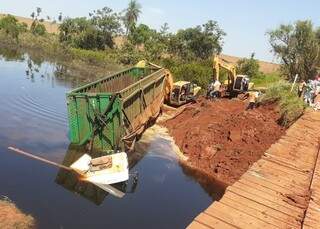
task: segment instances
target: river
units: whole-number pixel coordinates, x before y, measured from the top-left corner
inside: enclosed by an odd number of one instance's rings
[[[8,151],[7,146],[14,146],[56,162],[62,163],[80,150],[70,145],[68,137],[68,126],[65,94],[71,89],[81,84],[76,76],[72,77],[63,66],[41,59],[34,60],[28,54],[0,53],[0,166],[0,195],[7,196],[24,212],[33,216],[39,228],[185,228],[195,216],[210,205],[215,199],[220,198],[223,192],[223,188],[217,186],[209,187],[203,184],[203,178],[196,176],[185,168],[181,167],[172,149],[170,140],[156,131],[147,131],[138,144],[136,152],[130,156],[135,158],[135,162],[129,172],[138,174],[138,181],[135,188],[130,183],[122,191],[127,192],[124,197],[120,199],[92,186],[80,185],[76,182],[64,177],[62,182],[58,175],[59,171],[55,168],[29,159]]]

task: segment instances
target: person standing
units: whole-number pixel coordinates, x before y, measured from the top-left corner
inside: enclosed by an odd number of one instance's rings
[[[213,85],[213,97],[216,98],[220,97],[220,90],[221,84],[219,80],[215,80],[214,84]]]

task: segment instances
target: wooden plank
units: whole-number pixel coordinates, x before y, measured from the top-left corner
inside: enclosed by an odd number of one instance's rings
[[[237,182],[233,185],[233,186],[228,188],[235,190],[241,190],[245,192],[250,193],[253,195],[258,196],[262,198],[270,201],[274,203],[276,203],[293,211],[300,212],[301,210],[298,206],[289,204],[285,198],[284,196],[278,195],[271,195],[265,192],[257,190],[257,189],[249,187],[250,186],[244,186],[244,185]]]
[[[209,229],[211,228],[207,226],[200,223],[196,221],[194,221],[189,225],[188,225],[187,229]]]
[[[266,169],[268,171],[271,169],[277,171],[278,171],[285,175],[293,175],[297,177],[302,178],[302,179],[310,175],[311,171],[307,172],[304,172],[293,170],[289,168],[282,166],[277,166],[277,164],[273,162],[264,160],[263,159],[256,162],[258,167],[262,169]],[[310,167],[310,171],[311,169],[313,167]]]
[[[271,162],[275,162],[273,163],[280,165],[278,166],[283,166],[294,170],[303,172],[305,171],[309,171],[304,168],[302,168],[298,167],[293,164],[289,162],[277,160],[277,159],[264,155],[262,158],[263,159]]]
[[[238,198],[234,199],[226,198],[225,197],[219,202],[233,208],[237,210],[245,213],[251,216],[259,219],[276,227],[285,227],[286,225],[297,226],[298,226],[294,219],[295,225],[291,223],[293,222],[287,220],[289,219],[293,219],[294,218],[288,217],[287,216],[285,220],[280,218],[279,216],[284,215],[279,212],[275,211],[273,211],[274,215],[273,216],[270,210],[271,209],[267,209],[261,205],[258,205],[258,204],[254,207],[249,206],[247,202],[249,202],[247,200],[243,202],[239,201]]]
[[[286,193],[290,193],[297,194],[293,188],[291,191],[291,189],[280,187],[282,186],[275,185],[269,182],[266,182],[265,180],[254,177],[242,177],[238,182],[252,186],[260,186],[264,188],[272,190],[276,192],[282,193],[282,194]]]
[[[293,186],[298,190],[302,191],[302,192],[306,190],[308,186],[302,186],[305,184],[296,181],[292,178],[293,179],[285,179],[285,178],[278,175],[275,175],[271,173],[262,173],[257,171],[251,170],[250,169],[247,173],[251,174],[255,176],[266,180],[270,180],[271,182],[280,184],[289,186]]]
[[[228,222],[233,225],[237,226],[241,228],[278,228],[258,218],[252,216],[246,213],[239,211],[236,209],[228,206],[220,202],[215,202],[212,206],[208,208],[205,212],[209,214],[214,216],[217,212],[221,212],[223,216],[222,217]],[[219,217],[221,217],[220,214]]]
[[[297,218],[284,212],[280,211],[272,206],[267,206],[261,203],[256,202],[253,200],[242,197],[231,192],[227,192],[221,200],[222,203],[239,204],[240,208],[241,206],[245,207],[259,211],[264,214],[277,219],[279,221],[288,223],[290,225],[298,225],[298,223]]]
[[[219,219],[205,213],[202,213],[196,217],[195,220],[200,223],[211,228],[219,228],[232,229],[236,228],[236,227],[229,224]]]
[[[310,182],[311,177],[311,173],[309,176],[305,176],[303,179],[298,176],[289,175],[281,172],[279,170],[273,169],[272,170],[274,171],[270,172],[271,168],[269,169],[263,169],[259,170],[255,169],[250,170],[250,172],[258,174],[263,177],[265,177],[272,176],[277,178],[281,181],[283,182],[292,183],[293,181],[298,185],[303,187],[306,188]]]
[[[241,196],[249,199],[254,201],[258,203],[264,204],[265,206],[272,207],[279,210],[280,211],[297,218],[302,218],[304,211],[301,209],[297,208],[291,209],[293,207],[288,204],[284,203],[279,203],[259,196],[242,190],[237,188],[231,187],[229,187],[228,190],[229,191]]]
[[[279,187],[285,189],[291,190],[295,190],[296,192],[300,193],[305,191],[305,187],[304,189],[301,187],[295,184],[282,182],[277,178],[272,179],[272,177],[268,177],[268,178],[260,176],[257,174],[251,171],[249,171],[242,176],[241,179],[245,179],[248,180],[253,181],[260,184],[260,183],[268,186],[270,185],[273,187]]]

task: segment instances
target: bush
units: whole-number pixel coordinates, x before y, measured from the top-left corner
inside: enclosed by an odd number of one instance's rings
[[[45,26],[42,24],[36,21],[35,20],[32,24],[30,29],[33,34],[36,35],[41,36],[45,35],[47,31],[46,30]]]
[[[260,75],[259,68],[260,67],[259,64],[258,60],[254,59],[254,52],[249,59],[245,58],[240,59],[237,63],[237,73],[247,75],[252,79],[256,78]]]
[[[18,37],[21,32],[25,32],[26,29],[25,24],[23,24],[19,23],[17,19],[13,16],[9,15],[7,15],[0,19],[0,30],[6,31],[5,32],[6,34],[10,36],[17,41],[18,39]]]
[[[280,110],[280,115],[279,124],[283,126],[288,127],[302,115],[306,106],[302,99],[298,97],[295,91],[290,92],[291,88],[291,84],[285,81],[281,81],[274,84],[269,87],[266,92],[261,99],[262,104],[270,103],[274,103],[274,102],[278,103]]]
[[[195,83],[204,89],[206,89],[209,82],[210,82],[212,74],[212,68],[211,66],[201,62],[193,62],[189,63],[179,64],[170,69],[172,74],[173,74],[175,81],[182,80],[190,81],[191,82]]]

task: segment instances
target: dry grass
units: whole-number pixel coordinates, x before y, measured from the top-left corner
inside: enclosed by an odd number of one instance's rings
[[[26,229],[35,228],[35,221],[33,217],[29,215],[26,215],[19,210],[15,205],[15,204],[8,201],[2,200],[0,200],[0,228],[3,229],[10,229],[14,228],[19,229]]]
[[[280,65],[278,64],[273,63],[259,60],[260,70],[262,72],[265,74],[273,73],[279,70]],[[234,64],[236,64],[239,59],[241,59],[241,57],[232,56],[223,54],[219,55],[224,59]]]
[[[59,24],[50,22],[45,20],[42,24],[44,24],[44,26],[45,26],[48,33],[53,33],[57,34],[58,32],[58,30]],[[18,21],[22,23],[23,22],[27,24],[30,29],[30,27],[33,21],[31,18],[29,18],[18,16],[12,15],[15,16]],[[0,17],[2,17],[6,15],[7,14],[0,14]]]

